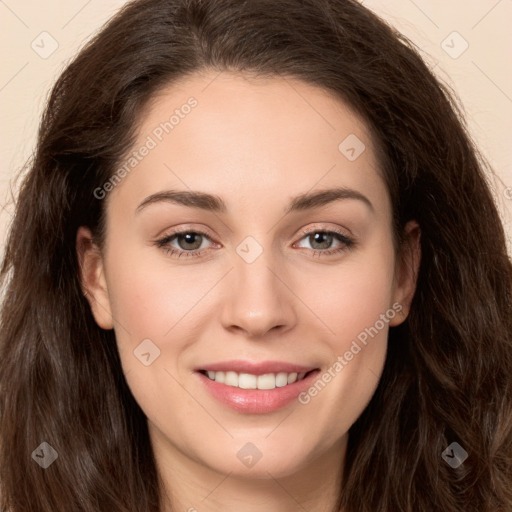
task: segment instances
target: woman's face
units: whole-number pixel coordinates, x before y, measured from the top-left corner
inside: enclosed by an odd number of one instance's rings
[[[377,386],[384,365],[389,327],[404,321],[414,288],[414,258],[399,267],[394,250],[390,201],[367,127],[348,107],[319,88],[289,78],[248,79],[236,74],[197,73],[160,93],[145,110],[134,149],[119,166],[117,176],[96,190],[97,201],[108,191],[106,241],[101,253],[91,248],[82,253],[83,279],[97,323],[105,329],[114,328],[124,372],[131,391],[148,419],[151,438],[159,463],[170,466],[177,462],[230,474],[283,477],[335,454],[338,460],[344,453],[348,430],[367,405]],[[87,229],[79,230],[78,240],[88,237]],[[408,226],[417,242],[418,229]]]

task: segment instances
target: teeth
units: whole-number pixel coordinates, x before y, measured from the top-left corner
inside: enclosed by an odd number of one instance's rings
[[[231,371],[224,372],[222,371],[208,371],[207,374],[210,379],[223,384],[234,387],[238,387],[242,389],[249,389],[270,390],[279,387],[285,386],[301,380],[305,377],[306,373],[298,373],[294,372],[290,373],[282,372],[276,374],[272,373],[255,376],[257,375],[245,373],[238,373]]]
[[[286,373],[279,373],[276,375],[275,382],[276,387],[282,387],[287,385],[288,383],[288,374]]]
[[[239,377],[237,373],[232,371],[229,371],[225,373],[225,377],[224,384],[235,387],[238,387],[239,383]]]
[[[297,380],[298,374],[296,373],[289,373],[287,379],[288,384],[292,384],[293,383]]]
[[[254,375],[248,374],[240,374],[238,378],[238,387],[242,388],[243,389],[257,389],[257,383],[258,379],[259,378]]]

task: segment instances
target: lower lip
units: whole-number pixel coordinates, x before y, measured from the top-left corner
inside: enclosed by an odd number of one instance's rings
[[[292,384],[268,390],[262,390],[254,389],[248,390],[222,384],[212,380],[205,375],[199,372],[197,374],[210,394],[220,402],[239,412],[258,414],[273,412],[279,410],[297,399],[298,395],[311,386],[312,381],[319,372],[319,370],[314,370],[308,374],[305,378]]]

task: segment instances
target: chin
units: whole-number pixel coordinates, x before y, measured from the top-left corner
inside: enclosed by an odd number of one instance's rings
[[[229,474],[233,477],[256,479],[283,478],[295,474],[317,457],[309,451],[299,439],[296,441],[290,438],[288,443],[274,442],[261,436],[261,438],[253,438],[253,441],[241,440],[233,440],[229,447],[219,447],[219,450],[212,454],[206,459],[202,453],[203,464],[223,474]],[[227,457],[228,453],[233,455]]]

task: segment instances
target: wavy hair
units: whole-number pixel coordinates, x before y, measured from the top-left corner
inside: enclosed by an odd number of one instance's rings
[[[55,83],[41,122],[37,146],[21,185],[1,271],[4,295],[1,313],[0,350],[0,509],[9,512],[156,512],[160,510],[160,484],[144,414],[132,396],[123,375],[113,332],[97,327],[80,284],[75,239],[78,226],[88,226],[100,241],[103,233],[105,201],[96,200],[94,190],[109,179],[132,143],[145,105],[162,88],[203,69],[297,78],[332,93],[355,109],[370,128],[392,202],[395,238],[400,241],[405,223],[414,218],[422,228],[422,257],[415,294],[407,321],[389,332],[389,347],[382,378],[369,405],[351,428],[338,509],[347,512],[405,511],[498,512],[512,511],[512,265],[506,250],[505,235],[488,182],[490,170],[468,134],[460,107],[450,89],[435,78],[411,42],[354,0],[137,0],[126,5],[78,54]],[[58,452],[58,460],[44,471],[30,457],[43,440]],[[447,464],[440,454],[454,441],[467,450],[468,458],[456,469]]]

